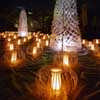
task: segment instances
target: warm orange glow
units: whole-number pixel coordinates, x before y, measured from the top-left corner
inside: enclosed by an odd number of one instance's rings
[[[25,38],[24,37],[23,42],[26,42],[28,40]]]
[[[0,35],[4,36],[4,33],[3,33]]]
[[[49,46],[49,42],[50,41],[46,40],[46,46]]]
[[[82,44],[85,44],[86,42],[83,38]]]
[[[88,46],[91,47],[92,43],[90,40]]]
[[[38,48],[34,47],[33,48],[32,54],[35,55],[36,55],[37,51],[37,49]]]
[[[11,34],[8,34],[8,36],[11,36]]]
[[[45,34],[43,37],[43,40],[47,39],[46,38]]]
[[[6,39],[10,42],[11,40],[11,38]]]
[[[38,34],[36,34],[35,37],[38,38]]]
[[[39,39],[39,43],[41,43],[41,39]]]
[[[37,42],[37,48],[40,48],[40,44],[41,43]]]
[[[16,39],[17,37],[15,34],[13,38]]]
[[[17,42],[18,45],[21,45],[21,41],[20,38]]]
[[[9,46],[10,51],[14,50],[14,45],[12,44],[10,44],[10,48]]]
[[[6,38],[8,36],[4,35],[3,38]]]
[[[69,59],[68,55],[64,55],[63,59],[63,63],[65,66],[69,66]]]
[[[93,43],[91,46],[91,50],[94,51],[95,49],[95,47]]]
[[[11,63],[16,63],[17,57],[17,52],[13,52],[11,56]]]
[[[61,88],[61,69],[52,69],[51,72],[51,88],[56,91],[60,90]]]
[[[97,38],[96,40],[96,44],[99,44],[99,40]]]
[[[31,38],[32,40],[32,36],[30,35],[27,37],[29,41]]]
[[[38,37],[36,37],[36,41],[39,41]]]

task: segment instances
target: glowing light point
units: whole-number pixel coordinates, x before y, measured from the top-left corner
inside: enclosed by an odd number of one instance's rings
[[[61,71],[62,73],[61,69],[52,69],[51,72],[51,88],[56,91],[60,90],[61,88]]]
[[[17,52],[13,52],[11,56],[11,63],[14,63],[12,64],[16,63],[17,57]]]
[[[9,43],[11,40],[11,38],[8,38]]]
[[[34,47],[33,48],[32,54],[35,55],[36,55],[37,51],[37,49],[38,48]]]
[[[63,59],[63,63],[65,66],[69,66],[69,59],[68,55],[64,55]]]
[[[9,46],[10,51],[14,50],[14,45],[12,44],[10,44],[10,48]]]
[[[37,46],[37,48],[40,48],[40,43],[38,41]]]
[[[46,40],[46,46],[49,46],[49,42],[50,41]]]
[[[17,37],[15,34],[13,38],[16,39]]]
[[[25,38],[24,37],[23,42],[26,42],[28,40]]]
[[[18,39],[17,44],[20,45],[21,45],[21,41],[22,40]]]
[[[94,51],[95,49],[95,47],[93,43],[91,46],[91,50]]]
[[[86,42],[84,39],[82,42],[83,46]]]
[[[99,40],[97,38],[96,40],[96,44],[99,44]]]

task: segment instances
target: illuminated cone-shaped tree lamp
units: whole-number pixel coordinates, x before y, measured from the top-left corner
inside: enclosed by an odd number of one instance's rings
[[[24,37],[28,36],[28,32],[27,19],[27,15],[25,10],[23,9],[22,8],[19,18],[19,22],[18,33],[20,37]]]
[[[81,42],[81,38],[79,26],[78,17],[77,11],[76,0],[57,0],[56,3],[54,13],[54,17],[52,27],[52,33],[50,43],[51,48],[52,48],[57,51],[76,51],[81,50],[82,47]]]

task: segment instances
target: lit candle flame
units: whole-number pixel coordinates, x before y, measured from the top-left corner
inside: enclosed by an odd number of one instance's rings
[[[28,39],[29,41],[32,37],[30,34],[28,37]]]
[[[56,91],[61,89],[61,69],[52,69],[51,72],[51,87],[53,90],[57,90]]]
[[[11,38],[8,38],[9,43],[11,40]]]
[[[39,43],[41,43],[41,39],[39,39]]]
[[[13,38],[16,39],[17,37],[15,34]]]
[[[83,39],[82,44],[85,44],[86,41],[84,40]]]
[[[6,38],[6,35],[5,35],[2,37]]]
[[[49,44],[49,41],[47,39],[46,41],[46,46],[50,45]]]
[[[37,49],[38,48],[34,47],[33,48],[32,54],[35,55],[37,53]]]
[[[43,37],[43,40],[47,39],[46,38],[45,34]]]
[[[12,44],[10,44],[10,48],[9,48],[11,51],[14,50],[14,45]]]
[[[15,52],[13,52],[11,58],[11,63],[16,63],[17,57],[17,53]]]
[[[97,38],[96,40],[96,44],[99,44],[99,40]]]
[[[19,39],[17,43],[19,44],[17,45],[21,45],[21,40]]]
[[[24,37],[23,42],[26,42],[28,40],[25,38]]]
[[[36,42],[37,41],[40,39],[36,38]]]
[[[90,48],[92,44],[91,40],[88,45]]]
[[[91,46],[91,50],[94,51],[95,49],[95,47],[93,43]]]
[[[69,59],[68,55],[64,55],[63,60],[63,64],[67,66],[69,66]]]
[[[40,48],[40,43],[38,41],[37,46],[37,48]]]

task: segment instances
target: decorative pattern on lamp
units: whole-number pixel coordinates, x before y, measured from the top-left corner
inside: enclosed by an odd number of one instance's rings
[[[52,30],[51,41],[50,40],[51,44],[50,44],[53,49],[59,51],[63,50],[64,51],[75,51],[81,49],[81,39],[79,26],[78,17],[77,11],[76,0],[57,0],[56,3],[54,11],[54,19],[52,25]]]

